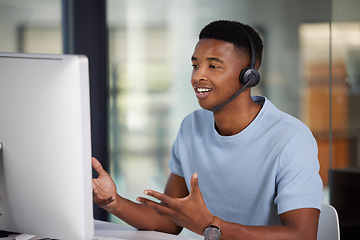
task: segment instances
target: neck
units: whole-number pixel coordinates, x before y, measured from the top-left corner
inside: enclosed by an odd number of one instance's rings
[[[234,135],[244,130],[257,116],[261,109],[261,105],[254,102],[249,93],[249,95],[239,97],[234,101],[226,106],[224,106],[220,111],[214,112],[214,116],[216,128],[219,134],[225,136],[229,136]]]

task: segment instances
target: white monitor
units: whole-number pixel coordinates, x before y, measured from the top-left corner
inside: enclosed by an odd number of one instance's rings
[[[92,195],[92,185],[90,115],[89,92],[88,60],[85,56],[67,55],[50,55],[11,53],[0,53],[0,142],[2,146],[0,152],[0,230],[13,232],[30,234],[49,238],[77,240],[93,239],[94,225]]]

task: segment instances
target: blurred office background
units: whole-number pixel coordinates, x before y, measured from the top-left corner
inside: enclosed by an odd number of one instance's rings
[[[221,19],[237,20],[251,25],[259,31],[264,41],[264,57],[261,69],[262,79],[261,84],[253,89],[253,93],[267,96],[275,105],[306,123],[312,131],[318,142],[319,149],[320,173],[325,185],[324,192],[324,201],[333,204],[339,212],[342,235],[342,239],[352,239],[359,234],[360,224],[360,67],[360,2],[356,0],[271,0],[106,0],[62,0],[0,0],[0,52],[52,53],[58,54],[67,53],[87,54],[90,60],[93,141],[94,155],[102,161],[115,180],[120,194],[133,200],[147,187],[162,191],[169,172],[167,166],[173,141],[183,117],[199,107],[190,84],[191,64],[190,59],[201,28],[211,21]],[[97,218],[107,218],[111,221],[122,222],[110,216],[96,213]]]

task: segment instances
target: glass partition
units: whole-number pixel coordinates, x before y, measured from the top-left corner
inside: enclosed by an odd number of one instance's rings
[[[61,19],[61,0],[55,0],[51,1],[43,0],[0,0],[0,28],[1,32],[0,37],[0,51],[5,52],[47,53],[51,53],[53,54],[62,53],[62,42]]]
[[[360,153],[359,155],[360,139],[360,17],[358,13],[360,9],[360,2],[348,0],[342,1],[333,0],[333,16],[331,24],[332,30],[332,81],[333,89],[341,85],[342,99],[332,98],[333,104],[339,104],[339,109],[342,109],[342,117],[338,121],[333,123],[332,127],[333,133],[333,139],[341,139],[347,144],[344,144],[344,152],[336,156],[333,156],[334,169],[337,163],[343,161],[350,167],[360,167]],[[333,111],[333,121],[337,120],[337,114]]]
[[[332,0],[331,39],[331,80],[332,92],[331,96],[332,110],[332,145],[330,162],[332,168],[331,175],[331,192],[330,196],[331,204],[337,209],[340,221],[341,239],[356,239],[360,234],[360,208],[359,204],[360,200],[360,15],[358,14],[360,10],[360,2],[355,0]]]

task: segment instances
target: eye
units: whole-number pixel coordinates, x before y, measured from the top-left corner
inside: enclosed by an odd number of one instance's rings
[[[192,68],[195,69],[199,68],[198,67],[198,65],[196,64],[192,64]]]
[[[209,68],[215,69],[220,68],[218,66],[214,65],[209,65]]]

